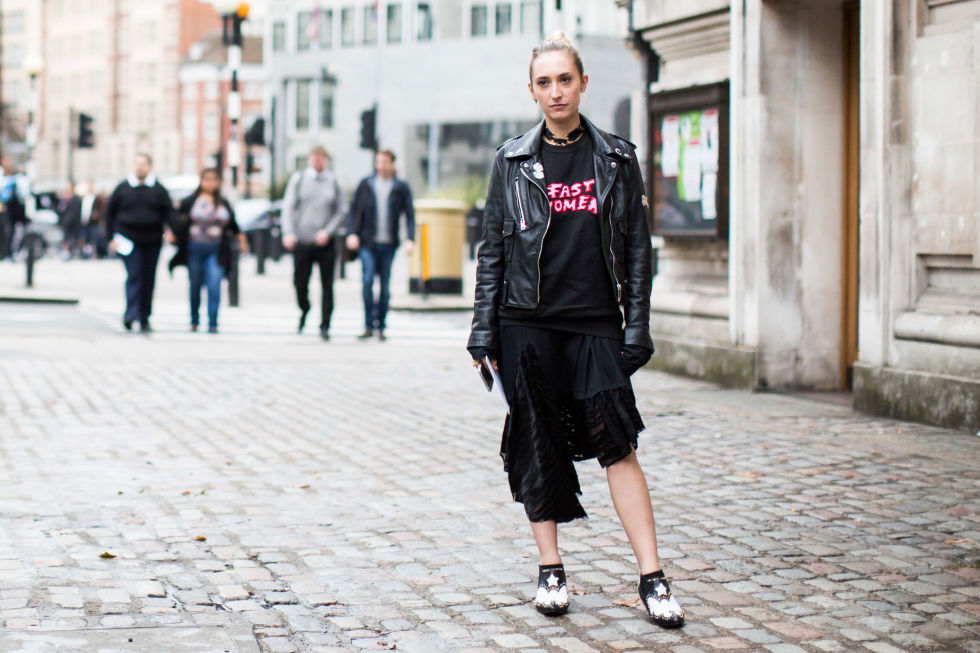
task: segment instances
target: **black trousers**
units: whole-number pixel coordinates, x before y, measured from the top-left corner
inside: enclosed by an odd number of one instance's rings
[[[309,299],[309,284],[314,263],[319,266],[320,277],[322,289],[321,316],[321,329],[329,329],[331,317],[333,310],[333,287],[336,258],[336,249],[333,242],[321,247],[313,244],[296,243],[293,251],[294,267],[294,283],[299,308],[305,313],[309,311],[311,306]]]
[[[126,296],[126,308],[124,316],[125,320],[147,324],[152,311],[152,302],[155,284],[155,275],[161,249],[161,244],[147,246],[135,245],[132,252],[122,258],[127,271],[127,278],[125,286]]]

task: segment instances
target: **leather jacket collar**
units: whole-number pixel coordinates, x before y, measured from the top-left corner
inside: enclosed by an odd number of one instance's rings
[[[505,159],[537,158],[540,152],[540,147],[545,120],[541,120],[537,125],[515,141],[506,145]],[[593,142],[595,152],[602,155],[620,158],[625,160],[630,158],[630,153],[623,149],[619,143],[611,140],[608,134],[596,128],[590,120],[580,113],[580,118]]]

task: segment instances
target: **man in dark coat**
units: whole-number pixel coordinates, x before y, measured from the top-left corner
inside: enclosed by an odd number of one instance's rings
[[[149,155],[141,153],[136,156],[133,173],[116,187],[108,200],[105,213],[106,231],[110,251],[122,257],[127,270],[126,291],[126,308],[123,319],[123,326],[129,331],[137,320],[143,333],[152,331],[149,321],[151,312],[155,278],[164,232],[172,239],[170,228],[173,222],[174,209],[167,191],[151,172],[152,160]]]
[[[355,191],[348,220],[348,235],[346,245],[350,250],[358,250],[362,264],[363,298],[365,313],[365,330],[358,338],[366,339],[377,333],[379,340],[385,340],[386,318],[390,298],[389,285],[392,261],[399,243],[402,221],[404,220],[406,239],[406,251],[411,252],[414,245],[415,221],[412,194],[408,184],[395,176],[395,154],[386,148],[376,154],[376,173],[362,180]],[[374,281],[377,276],[380,283],[379,298],[375,300],[373,290]]]

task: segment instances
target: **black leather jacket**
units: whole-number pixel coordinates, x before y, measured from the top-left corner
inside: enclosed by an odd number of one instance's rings
[[[543,121],[526,133],[506,142],[498,149],[490,179],[484,219],[483,239],[479,249],[473,323],[467,347],[472,350],[482,348],[499,352],[497,336],[497,306],[535,308],[540,300],[540,257],[543,241],[552,217],[544,180],[534,177],[534,166],[541,163],[540,150]],[[653,351],[649,328],[651,284],[651,245],[644,203],[643,181],[632,144],[597,128],[583,116],[582,120],[594,143],[597,198],[599,202],[602,245],[609,278],[625,319],[624,344],[638,345]]]

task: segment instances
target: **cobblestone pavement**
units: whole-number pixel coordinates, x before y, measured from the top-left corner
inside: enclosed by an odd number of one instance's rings
[[[636,599],[634,560],[612,509],[602,471],[594,461],[578,464],[589,519],[564,526],[560,536],[574,599],[569,615],[549,620],[527,606],[536,576],[535,549],[520,506],[511,502],[497,452],[502,414],[495,398],[483,392],[463,351],[468,315],[394,315],[388,343],[360,342],[356,282],[340,282],[333,341],[296,335],[288,267],[274,264],[266,278],[243,278],[243,308],[223,310],[221,335],[187,334],[183,283],[161,277],[153,336],[125,334],[119,324],[122,267],[115,262],[42,263],[38,277],[82,296],[79,307],[0,304],[0,651],[407,651],[411,652],[768,651],[980,651],[980,437],[865,416],[838,405],[778,395],[751,395],[648,371],[636,374],[635,386],[647,429],[641,436],[640,458],[651,485],[665,567],[689,618],[682,631],[662,631],[644,620]],[[0,266],[0,288],[19,283],[21,270]]]

